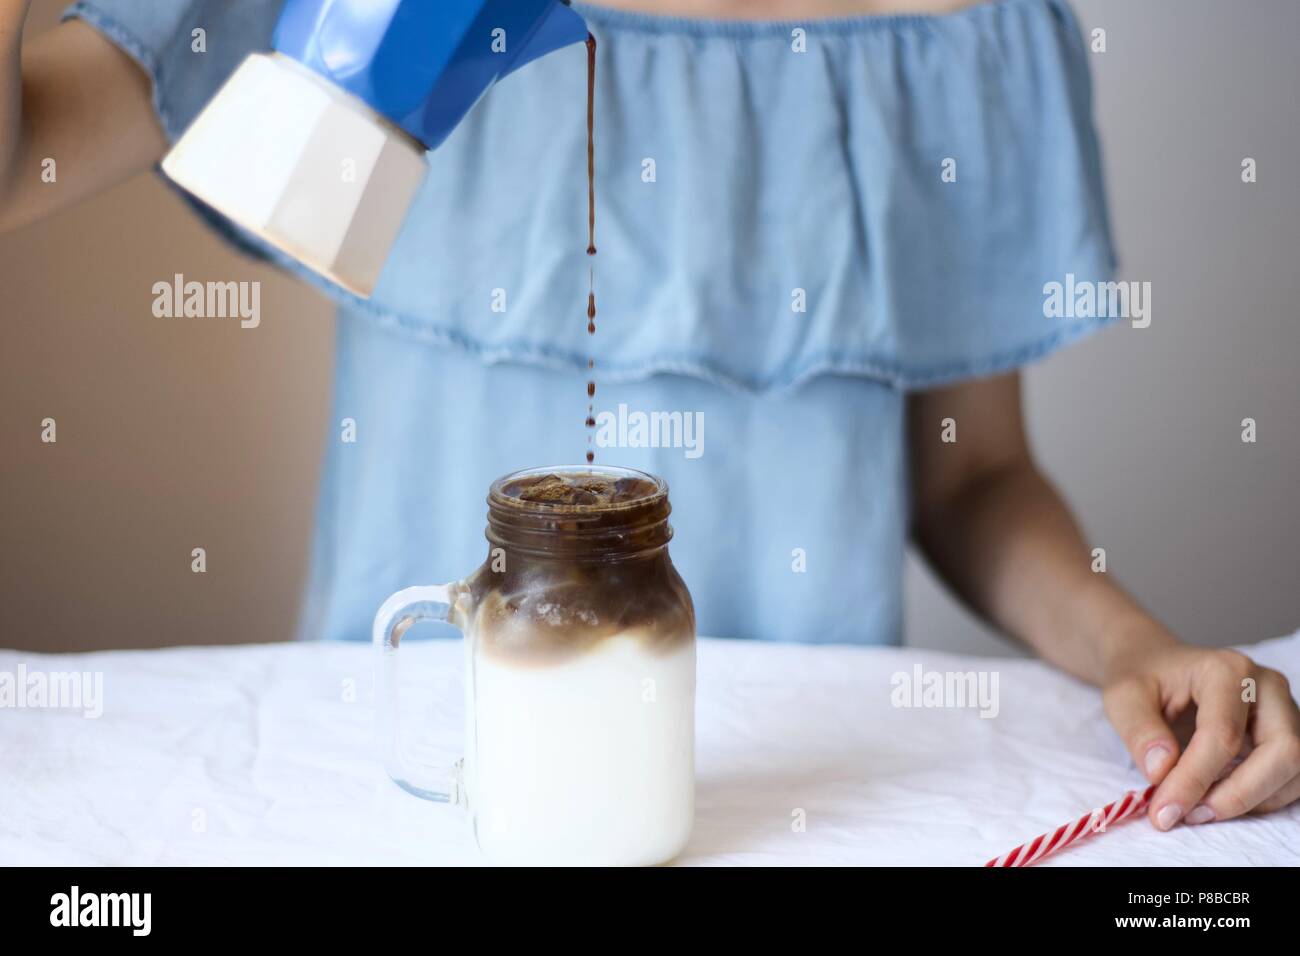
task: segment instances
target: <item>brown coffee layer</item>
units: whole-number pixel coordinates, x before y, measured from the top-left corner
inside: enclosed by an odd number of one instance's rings
[[[468,580],[470,625],[481,650],[495,658],[522,664],[554,664],[591,650],[602,642],[618,635],[631,636],[653,653],[666,653],[695,638],[695,620],[690,595],[664,549],[652,556],[607,563],[574,563],[525,555],[497,554],[497,567],[504,560],[506,571],[492,571],[492,557]]]
[[[618,635],[632,636],[653,652],[667,651],[695,638],[694,611],[687,588],[671,563],[667,547],[672,535],[667,485],[660,479],[630,469],[601,466],[531,469],[499,479],[489,491],[487,537],[491,548],[483,565],[467,580],[460,615],[484,652],[510,662],[546,664],[566,660]]]
[[[487,539],[512,555],[548,556],[578,562],[620,560],[635,556],[647,556],[667,545],[673,533],[667,519],[671,513],[666,483],[647,474],[619,467],[576,467],[552,469],[536,469],[509,476],[496,482],[489,491]]]

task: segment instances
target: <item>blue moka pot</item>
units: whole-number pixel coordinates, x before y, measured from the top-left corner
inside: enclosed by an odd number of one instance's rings
[[[276,27],[272,53],[249,56],[166,155],[161,168],[171,179],[223,214],[352,292],[368,297],[427,168],[424,152],[441,144],[482,94],[498,79],[542,55],[586,39],[588,30],[581,17],[560,0],[287,0]]]

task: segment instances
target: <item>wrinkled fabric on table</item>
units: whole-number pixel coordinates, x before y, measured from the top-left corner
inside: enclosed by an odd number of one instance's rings
[[[1036,661],[968,657],[919,649],[781,644],[708,639],[700,641],[697,706],[697,812],[694,836],[678,863],[787,865],[898,864],[976,865],[1145,783],[1105,718],[1098,692]],[[0,673],[85,671],[102,675],[102,714],[93,720],[74,710],[3,707],[0,716],[0,864],[439,865],[481,862],[463,812],[410,797],[388,781],[374,756],[370,648],[342,642],[53,655],[0,650]],[[1143,816],[1059,853],[1041,865],[1300,865],[1300,806],[1276,814],[1158,833]],[[459,641],[422,641],[405,645],[403,690],[408,735],[423,737],[425,754],[449,762],[459,755],[464,704]],[[913,677],[919,672],[981,672],[997,679],[997,708],[898,707],[897,674]],[[1251,646],[1248,653],[1300,683],[1300,634]]]

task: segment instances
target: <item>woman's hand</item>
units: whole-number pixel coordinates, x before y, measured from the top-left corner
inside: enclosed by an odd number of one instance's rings
[[[1277,809],[1300,799],[1300,715],[1284,676],[1234,651],[1203,649],[1181,644],[1104,573],[1094,573],[1092,552],[1065,504],[1032,461],[1024,434],[1018,375],[1012,373],[910,395],[908,405],[914,535],[931,564],[972,607],[1062,670],[1102,687],[1106,709],[1137,764],[1158,787],[1149,813],[1160,829]],[[1195,728],[1185,749],[1169,724],[1180,717],[1194,719]],[[943,443],[939,425],[946,417],[961,422],[961,442]],[[1250,753],[1238,764],[1243,748]]]
[[[1105,709],[1135,761],[1152,783],[1159,784],[1147,812],[1158,829],[1168,830],[1179,822],[1198,824],[1282,808],[1300,798],[1300,713],[1285,676],[1233,650],[1199,648],[1176,642],[1151,622],[1149,633],[1124,641],[1124,649],[1106,664],[1102,685]],[[1184,749],[1170,724],[1194,715],[1194,729]]]

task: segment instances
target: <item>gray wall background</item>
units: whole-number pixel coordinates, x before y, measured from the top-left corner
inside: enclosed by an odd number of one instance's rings
[[[0,242],[0,643],[46,650],[287,639],[291,635],[303,573],[328,396],[332,329],[329,305],[310,290],[230,252],[151,176],[145,176]],[[1300,628],[1300,373],[1300,196],[1292,166],[1300,161],[1299,4],[1292,0],[1080,0],[1076,7],[1084,29],[1106,28],[1108,51],[1091,58],[1123,278],[1153,282],[1153,323],[1146,331],[1117,327],[1032,368],[1027,375],[1030,425],[1042,463],[1075,505],[1093,542],[1108,551],[1110,568],[1182,636],[1205,644],[1247,642]],[[150,316],[151,283],[178,271],[196,279],[259,279],[264,323],[253,333],[229,323],[171,325]],[[1015,652],[955,605],[914,558],[907,574],[910,643],[983,653]],[[63,0],[36,0],[30,35],[54,24]],[[48,414],[58,419],[59,445],[39,444],[39,421]],[[1259,161],[1259,183],[1247,187],[1238,176],[1244,155]],[[1249,415],[1259,422],[1259,443],[1242,445],[1239,422]],[[208,574],[190,573],[190,548],[208,548]]]
[[[1146,330],[1117,327],[1034,366],[1027,374],[1027,410],[1039,459],[1075,507],[1094,546],[1106,547],[1109,567],[1157,615],[1187,640],[1209,645],[1248,642],[1300,629],[1300,198],[1296,170],[1300,160],[1300,4],[1292,0],[1076,0],[1075,9],[1084,31],[1105,28],[1108,52],[1091,55],[1095,101],[1121,264],[1119,277],[1152,282],[1153,322]],[[908,567],[909,644],[1006,654],[1011,647],[961,611],[915,558]],[[1258,162],[1258,183],[1242,184],[1239,163],[1248,155]],[[1249,416],[1258,422],[1258,443],[1242,444],[1240,421]]]

